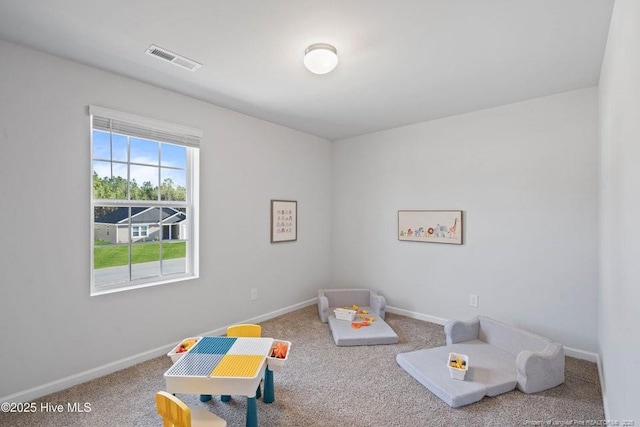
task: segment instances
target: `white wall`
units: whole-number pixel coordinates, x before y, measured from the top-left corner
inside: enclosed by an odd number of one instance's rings
[[[597,89],[591,88],[339,141],[333,145],[327,141],[125,78],[0,41],[0,68],[0,222],[3,226],[0,256],[0,376],[0,398],[162,347],[188,335],[213,330],[234,322],[282,309],[312,298],[319,287],[351,285],[373,287],[387,297],[389,304],[410,312],[446,318],[467,318],[480,313],[511,321],[579,349],[596,352],[597,264]],[[206,132],[201,151],[201,279],[188,282],[89,298],[89,131],[86,105],[94,104],[201,128]],[[396,238],[397,209],[450,209],[465,210],[464,246],[401,242]],[[617,357],[621,349],[618,321],[637,331],[637,319],[611,308],[620,303],[632,306],[617,293],[631,282],[611,282],[612,289],[604,288],[600,328],[603,354]],[[295,243],[269,245],[269,202],[272,197],[299,200],[299,240]],[[608,363],[609,383],[623,389],[617,400],[624,402],[624,370]],[[616,141],[619,160],[633,155],[630,141]],[[467,305],[469,292],[481,295],[478,310]],[[626,177],[633,173],[630,168],[616,171],[622,192]],[[603,203],[603,207],[632,203],[629,195],[615,203]],[[249,301],[251,287],[259,288],[259,301]],[[608,88],[600,96],[614,98]]]
[[[590,88],[338,141],[334,148],[334,189],[332,252],[334,285],[373,287],[384,295],[389,305],[424,316],[467,319],[477,314],[487,315],[525,327],[577,349],[595,352],[597,345],[597,88]],[[406,242],[397,240],[397,211],[403,209],[458,209],[464,211],[464,245]],[[479,309],[468,306],[468,298],[471,293],[479,295]]]
[[[228,324],[279,310],[314,298],[317,288],[329,285],[330,269],[331,142],[243,115],[149,85],[0,41],[0,204],[1,241],[0,252],[0,398],[8,396],[170,344],[183,337],[220,328]],[[89,297],[89,199],[90,189],[89,124],[87,105],[93,104],[204,129],[201,151],[201,227],[200,280],[94,297]],[[269,244],[270,201],[273,197],[298,200],[300,223],[297,243]],[[250,302],[250,291],[258,287],[259,300]]]
[[[600,207],[601,211],[601,279],[599,313],[599,342],[604,375],[604,394],[609,418],[620,420],[631,419],[640,425],[640,409],[638,405],[638,385],[640,381],[640,255],[640,229],[637,225],[640,212],[640,3],[635,0],[616,0],[600,80],[601,172],[600,180],[601,190]]]

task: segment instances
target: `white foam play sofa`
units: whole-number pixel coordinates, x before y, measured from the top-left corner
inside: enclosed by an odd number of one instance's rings
[[[548,389],[564,382],[564,350],[561,344],[524,330],[486,317],[478,316],[469,322],[451,321],[445,324],[446,346],[398,354],[396,358],[398,364],[419,382],[452,407],[458,407],[479,401],[485,396],[495,396],[517,388],[526,393],[533,393]],[[450,352],[467,355],[469,359],[468,367],[464,381],[452,378],[447,365]]]
[[[318,293],[318,310],[321,322],[328,323],[336,345],[341,346],[373,345],[384,344],[396,344],[399,340],[397,335],[393,330],[384,320],[386,312],[386,301],[384,297],[368,289],[320,289]],[[351,321],[337,319],[333,313],[336,308],[352,307],[355,303],[362,310],[368,310],[367,316],[376,318],[367,327],[353,328]]]

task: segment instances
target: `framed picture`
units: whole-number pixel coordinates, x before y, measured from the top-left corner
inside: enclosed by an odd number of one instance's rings
[[[271,200],[271,243],[293,241],[297,241],[297,201],[283,200]]]
[[[439,243],[456,244],[461,245],[463,233],[463,215],[461,210],[398,210],[398,239],[402,241],[430,242]]]

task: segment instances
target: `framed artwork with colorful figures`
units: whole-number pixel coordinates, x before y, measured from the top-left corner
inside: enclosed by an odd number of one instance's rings
[[[271,243],[293,241],[297,241],[297,201],[285,200],[271,200]]]
[[[456,244],[461,245],[463,241],[463,211],[459,210],[398,210],[398,239],[402,241],[430,242],[439,243]]]

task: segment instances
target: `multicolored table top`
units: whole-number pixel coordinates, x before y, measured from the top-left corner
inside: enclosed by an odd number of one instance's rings
[[[262,368],[273,344],[273,338],[240,338],[218,337],[203,337],[195,346],[165,373],[165,377],[197,377],[220,378],[255,378],[262,374]]]

